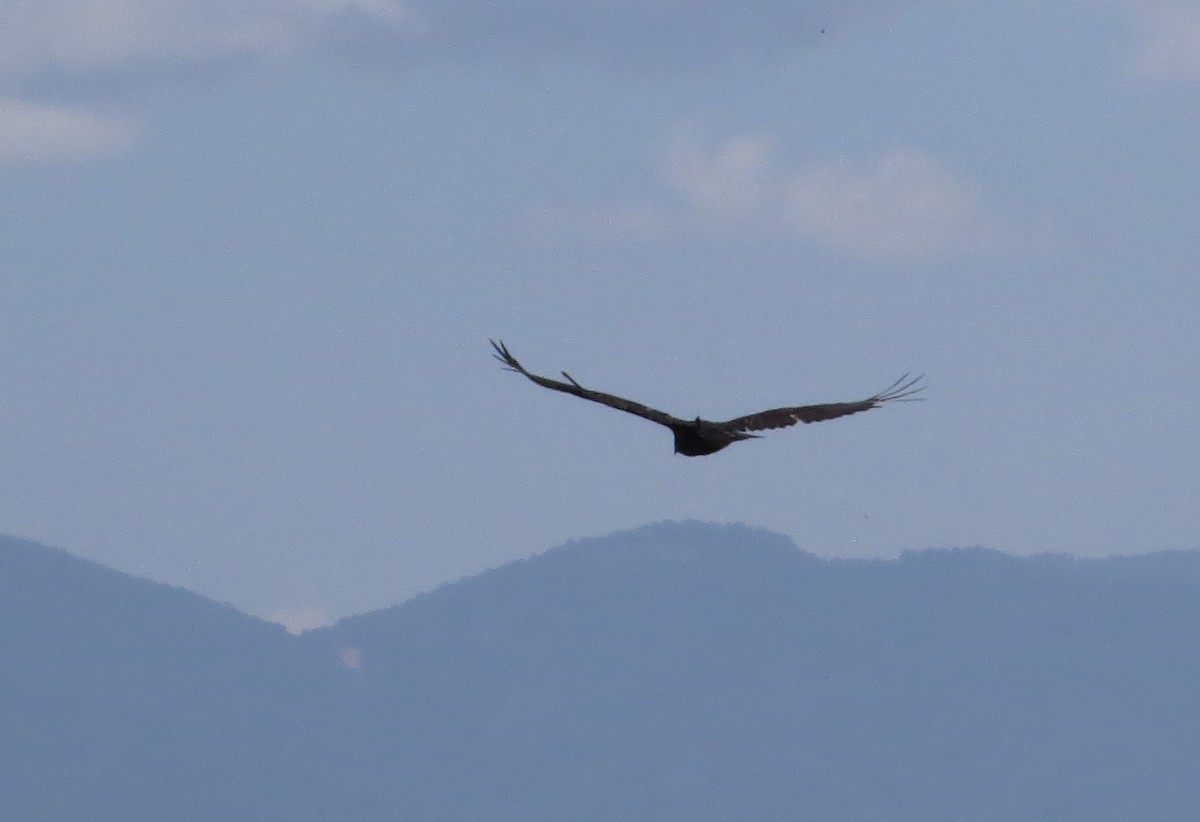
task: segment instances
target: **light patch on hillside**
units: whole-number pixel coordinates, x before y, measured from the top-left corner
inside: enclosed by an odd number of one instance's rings
[[[329,625],[331,621],[326,613],[321,609],[315,606],[303,606],[299,607],[286,607],[277,610],[268,615],[267,619],[283,626],[289,633],[297,635],[309,630]]]

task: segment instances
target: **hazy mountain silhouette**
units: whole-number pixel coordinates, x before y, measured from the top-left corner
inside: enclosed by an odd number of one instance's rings
[[[127,576],[52,548],[0,536],[0,774],[0,820],[194,820],[251,819],[257,811],[283,812],[291,802],[285,791],[271,789],[288,784],[294,769],[311,768],[321,722],[295,722],[298,712],[328,696],[328,680],[281,627],[261,621],[187,591]]]
[[[1086,561],[1057,557],[1016,558],[979,549],[913,553],[894,561],[829,561],[805,554],[783,537],[747,528],[684,523],[659,525],[574,543],[448,586],[400,605],[297,637],[184,591],[130,578],[40,546],[0,538],[0,766],[5,774],[0,819],[77,820],[743,820],[1188,820],[1200,817],[1200,653],[1200,553]]]

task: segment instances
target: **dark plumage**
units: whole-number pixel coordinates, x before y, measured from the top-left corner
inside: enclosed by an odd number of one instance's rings
[[[495,356],[509,370],[519,373],[540,386],[570,394],[624,411],[668,427],[674,434],[675,452],[687,456],[698,456],[712,454],[735,442],[759,436],[748,432],[787,427],[799,423],[819,422],[872,409],[885,403],[921,399],[913,396],[925,387],[917,385],[924,375],[909,379],[907,374],[882,391],[863,400],[773,409],[721,422],[708,421],[697,417],[691,422],[627,399],[584,388],[564,371],[562,375],[568,382],[561,382],[530,373],[514,358],[503,343],[492,340]]]

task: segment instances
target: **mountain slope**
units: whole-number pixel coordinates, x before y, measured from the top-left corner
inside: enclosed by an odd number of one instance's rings
[[[834,562],[805,555],[781,538],[747,529],[684,524],[653,527],[571,545],[305,638],[353,650],[366,690],[373,690],[382,749],[408,757],[406,807],[418,812],[452,806],[451,818],[660,819],[1123,819],[1153,811],[1168,819],[1200,809],[1200,790],[1181,762],[1198,761],[1200,656],[1193,651],[1200,621],[1196,555],[1088,562],[1052,558],[1019,559],[981,550],[913,554],[894,562]]]
[[[295,782],[294,772],[310,765],[317,727],[293,720],[326,691],[318,667],[305,660],[291,637],[278,626],[264,623],[184,590],[130,577],[48,547],[0,536],[0,744],[0,765],[8,787],[0,793],[0,818],[37,820],[128,819],[204,820],[246,817],[245,810],[287,804],[281,789],[263,798],[263,789]]]
[[[920,552],[892,561],[828,561],[800,552],[785,538],[744,527],[683,523],[658,525],[571,544],[457,583],[397,606],[298,637],[178,589],[127,577],[40,546],[0,538],[0,771],[0,818],[50,820],[522,820],[962,820],[1184,820],[1200,814],[1200,653],[1200,554],[1185,553],[1096,561],[1051,557],[1017,558],[982,550]]]

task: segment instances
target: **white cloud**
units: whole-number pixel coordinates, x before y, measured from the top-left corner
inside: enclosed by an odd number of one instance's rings
[[[705,3],[676,0],[522,0],[518,2],[490,0],[5,0],[0,17],[0,78],[56,70],[85,71],[89,68],[215,60],[238,56],[285,53],[302,48],[331,49],[346,57],[407,66],[415,59],[527,61],[531,59],[594,60],[621,67],[656,65],[708,65],[728,59],[768,59],[820,40],[822,27],[870,19],[913,5],[915,0],[818,0],[802,4],[773,2]]]
[[[133,143],[140,130],[133,120],[22,99],[40,76],[55,77],[61,88],[72,88],[70,78],[120,77],[122,72],[147,73],[163,67],[218,62],[232,58],[286,54],[320,38],[326,25],[337,16],[350,14],[379,28],[403,28],[414,21],[400,0],[7,0],[0,16],[0,88],[26,89],[0,98],[0,163],[80,159],[118,151]]]
[[[696,141],[679,141],[667,151],[662,170],[667,185],[683,200],[677,209],[656,208],[643,204],[628,204],[573,214],[561,211],[526,220],[526,229],[537,237],[567,232],[599,239],[643,239],[678,233],[723,231],[803,237],[847,256],[865,259],[916,260],[1001,251],[1016,247],[1016,235],[985,208],[981,192],[917,150],[896,150],[868,160],[817,163],[796,171],[783,170],[770,158],[773,140],[759,136],[741,136],[707,148]]]
[[[761,137],[748,136],[729,140],[714,150],[706,150],[695,141],[679,141],[669,150],[666,161],[666,173],[668,181],[687,196],[694,206],[713,213],[730,216],[750,214],[762,207],[768,194],[767,169],[770,141]]]
[[[978,189],[952,175],[929,157],[914,151],[896,151],[866,163],[835,162],[804,171],[786,184],[786,220],[795,231],[849,255],[870,258],[922,259],[998,249],[1003,243],[1004,229],[984,210]]]
[[[1132,63],[1132,71],[1136,76],[1152,79],[1200,80],[1200,2],[1160,2],[1156,0],[1142,0],[1128,5],[1140,37],[1139,50]]]
[[[111,68],[141,61],[170,63],[219,59],[232,56],[285,52],[313,36],[326,18],[351,11],[385,24],[403,26],[409,17],[399,0],[7,0],[0,29],[0,75],[17,76],[49,70],[86,70],[90,68]]]
[[[289,633],[298,634],[330,624],[329,616],[322,610],[314,606],[303,606],[301,607],[287,607],[279,609],[267,616],[268,620],[282,625]]]
[[[98,115],[64,107],[34,103],[17,99],[0,97],[0,162],[12,164],[52,160],[75,160],[119,151],[133,142],[139,134],[139,128],[129,120]]]

